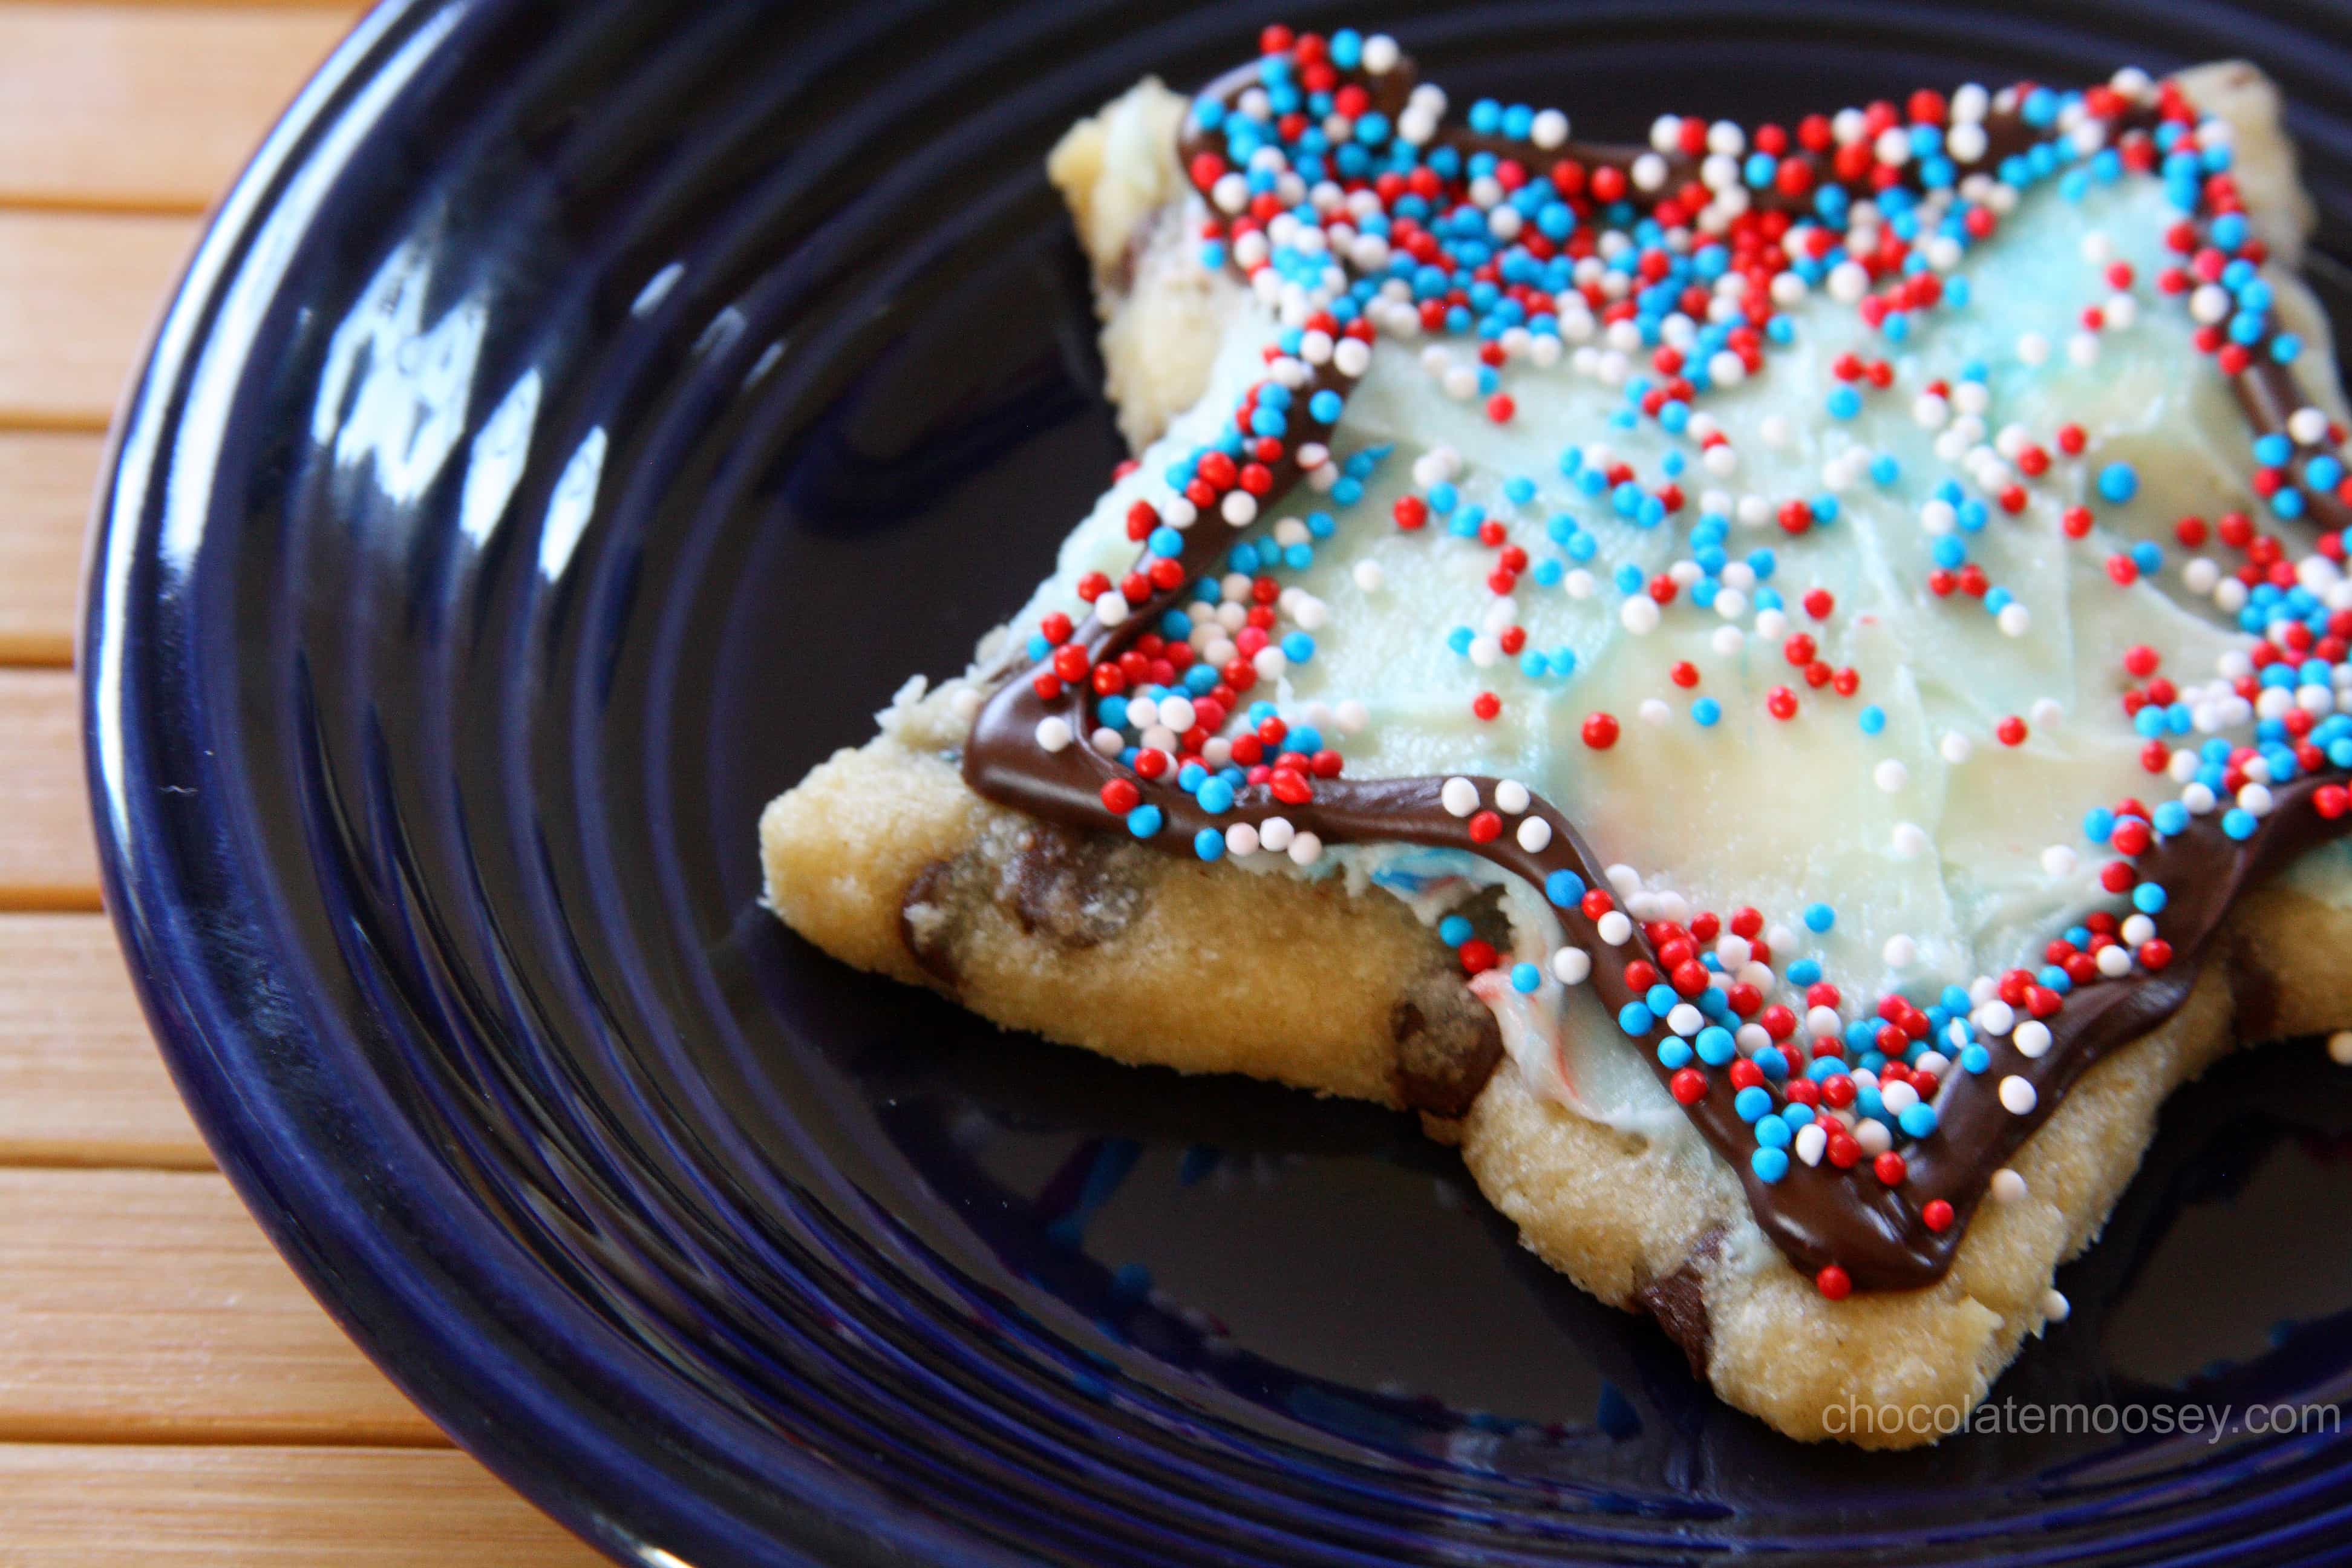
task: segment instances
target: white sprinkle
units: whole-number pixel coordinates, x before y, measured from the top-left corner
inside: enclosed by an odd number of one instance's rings
[[[2329,423],[2327,414],[2315,407],[2307,406],[2299,409],[2290,416],[2286,426],[2290,437],[2301,446],[2317,446],[2326,438]]]
[[[2039,366],[2048,361],[2052,346],[2047,337],[2038,332],[2028,332],[2021,335],[2016,343],[2016,356],[2022,363],[2030,366]]]
[[[1479,795],[1475,785],[1467,778],[1455,776],[1447,778],[1441,787],[1440,796],[1442,805],[1454,816],[1465,818],[1475,812],[1479,805]]]
[[[2326,1043],[2327,1053],[2334,1062],[2341,1066],[2352,1066],[2352,1030],[2341,1030],[2331,1035]]]
[[[1531,854],[1539,853],[1549,846],[1553,837],[1553,830],[1549,822],[1541,816],[1530,816],[1521,820],[1515,836],[1521,848]]]
[[[1266,849],[1278,852],[1286,850],[1293,841],[1296,829],[1286,817],[1270,816],[1260,825],[1259,837],[1262,846]]]
[[[1343,733],[1358,733],[1364,730],[1369,721],[1369,710],[1360,700],[1348,699],[1339,703],[1333,711],[1337,724]]]
[[[2043,871],[2051,877],[2062,879],[2072,875],[2077,868],[2079,860],[2078,853],[2070,846],[2060,844],[2048,847],[2042,852],[2041,862]]]
[[[1916,942],[1908,935],[1897,934],[1889,938],[1884,945],[1882,956],[1888,966],[1897,970],[1907,968],[1917,960]]]
[[[1369,367],[1370,347],[1359,338],[1343,337],[1336,342],[1333,353],[1333,364],[1342,374],[1350,378],[1360,378]]]
[[[2045,1290],[2041,1300],[2041,1309],[2045,1321],[2051,1323],[2063,1323],[2071,1314],[2071,1303],[2063,1294],[2053,1288]]]
[[[1622,910],[1613,910],[1604,914],[1596,923],[1597,932],[1604,942],[1612,946],[1622,945],[1630,937],[1633,931],[1632,921]]]
[[[1220,512],[1228,523],[1236,528],[1244,527],[1255,521],[1258,514],[1258,503],[1255,496],[1245,489],[1236,489],[1225,494],[1220,505]]]
[[[1990,1036],[1998,1037],[2008,1034],[2015,1024],[2014,1009],[2007,1003],[1996,997],[1984,1001],[1977,1009],[1975,1016],[1979,1027]]]
[[[1293,862],[1302,867],[1313,864],[1321,855],[1323,847],[1319,837],[1311,832],[1301,831],[1295,834],[1288,845],[1287,853]]]
[[[1620,862],[1612,864],[1605,868],[1604,874],[1617,894],[1622,897],[1630,896],[1641,888],[1640,873],[1631,865]]]
[[[1116,757],[1124,750],[1125,737],[1120,731],[1106,726],[1096,728],[1088,739],[1093,750],[1104,756]],[[1230,742],[1225,742],[1229,755]],[[1213,741],[1212,745],[1219,742]]]
[[[2117,978],[2128,973],[2134,966],[2130,950],[2118,942],[2099,949],[2095,957],[2096,967],[2102,974],[2111,978]]]
[[[1815,1036],[1838,1035],[1843,1029],[1843,1021],[1835,1010],[1825,1005],[1817,1005],[1809,1009],[1804,1023],[1809,1033]]]
[[[1907,785],[1909,779],[1908,768],[1897,759],[1889,758],[1881,760],[1873,769],[1874,782],[1880,790],[1890,795],[1899,793]]]
[[[2135,948],[2154,937],[2157,929],[2152,918],[2143,913],[2135,913],[2125,919],[2119,931],[2123,943]]]
[[[1972,753],[1972,742],[1965,734],[1957,731],[1947,731],[1938,742],[1939,754],[1947,763],[1957,766],[1967,762]]]
[[[2032,1084],[2022,1077],[2011,1075],[2001,1079],[1998,1090],[2000,1104],[2013,1114],[2023,1116],[2031,1113],[2038,1104],[2038,1093]]]
[[[1372,76],[1384,75],[1395,68],[1401,57],[1400,47],[1392,37],[1384,34],[1377,34],[1367,38],[1363,43],[1360,58],[1364,69]]]
[[[1047,752],[1058,752],[1067,748],[1074,740],[1072,727],[1066,720],[1059,716],[1048,716],[1036,725],[1036,739],[1039,745]]]
[[[1179,695],[1171,695],[1160,700],[1158,706],[1159,722],[1180,736],[1192,729],[1197,718],[1193,704],[1189,698]]]
[[[1357,587],[1367,595],[1380,592],[1384,586],[1384,572],[1378,562],[1363,559],[1353,567],[1352,578]]]
[[[1917,1089],[1908,1082],[1889,1082],[1882,1085],[1880,1090],[1883,1103],[1887,1111],[1898,1116],[1919,1102]]]
[[[1989,1186],[1990,1194],[1997,1203],[2007,1205],[2021,1201],[2027,1194],[2027,1184],[2021,1176],[2013,1169],[2003,1167],[1993,1172]]]
[[[1686,1037],[1696,1035],[1706,1023],[1706,1016],[1696,1005],[1685,1002],[1671,1008],[1666,1018],[1667,1028],[1675,1035]]]
[[[1638,593],[1625,601],[1620,611],[1621,622],[1627,631],[1638,636],[1645,636],[1658,628],[1661,618],[1660,606],[1645,593]]]
[[[1541,110],[1535,116],[1530,128],[1530,139],[1534,145],[1548,150],[1555,149],[1564,144],[1570,132],[1570,121],[1564,113],[1555,109]]]
[[[1916,823],[1906,821],[1895,824],[1892,831],[1892,846],[1894,853],[1899,858],[1906,860],[1915,859],[1930,847],[1930,838],[1925,828]]]
[[[1673,710],[1662,699],[1651,698],[1643,700],[1637,708],[1637,714],[1643,721],[1654,726],[1662,726],[1669,722],[1673,716]]]
[[[2011,637],[2021,637],[2032,628],[2031,610],[2023,604],[2012,602],[2002,607],[1995,619],[2000,632]]]
[[[1517,815],[1527,810],[1531,801],[1530,793],[1525,784],[1515,780],[1506,779],[1498,782],[1494,789],[1494,802],[1497,809],[1507,815]]]
[[[1585,950],[1572,946],[1563,946],[1554,953],[1551,962],[1551,973],[1562,984],[1572,985],[1581,984],[1589,977],[1591,968],[1591,956]]]
[[[1892,1143],[1892,1131],[1885,1122],[1873,1119],[1864,1119],[1857,1123],[1852,1131],[1866,1155],[1874,1159],[1889,1149]]]
[[[1258,828],[1251,823],[1240,822],[1229,826],[1225,832],[1225,841],[1229,853],[1237,858],[1246,857],[1256,852],[1260,847],[1260,836]]]
[[[2017,1023],[2011,1037],[2012,1045],[2019,1054],[2029,1059],[2038,1059],[2048,1052],[2053,1042],[2052,1033],[2047,1025],[2038,1019],[2029,1018]]]

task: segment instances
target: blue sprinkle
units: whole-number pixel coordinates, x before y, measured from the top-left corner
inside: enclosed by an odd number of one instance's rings
[[[1656,1053],[1659,1063],[1670,1070],[1675,1070],[1689,1064],[1693,1057],[1693,1048],[1689,1043],[1676,1037],[1669,1036],[1659,1043]]]
[[[1475,929],[1473,923],[1468,918],[1459,915],[1450,915],[1439,921],[1438,931],[1441,939],[1450,946],[1458,948],[1472,938]]]
[[[1695,721],[1702,727],[1712,727],[1719,721],[1722,710],[1719,702],[1711,697],[1701,697],[1694,702],[1690,714]]]
[[[1226,847],[1223,836],[1214,828],[1203,827],[1196,833],[1193,842],[1194,852],[1202,861],[1215,861],[1224,855]]]
[[[1758,1148],[1750,1157],[1751,1168],[1759,1179],[1768,1184],[1776,1184],[1786,1176],[1790,1168],[1790,1156],[1784,1150],[1774,1148]]]
[[[2141,912],[2152,915],[2161,911],[2168,901],[2166,890],[2161,885],[2150,882],[2142,882],[2133,889],[2132,902]]]
[[[1646,1035],[1655,1026],[1655,1019],[1651,1010],[1640,1002],[1626,1004],[1618,1013],[1618,1021],[1622,1030],[1629,1036],[1637,1037]]]
[[[1729,1031],[1718,1026],[1711,1026],[1701,1030],[1693,1041],[1700,1059],[1711,1066],[1725,1066],[1737,1055],[1735,1037]]]
[[[1734,1111],[1745,1121],[1753,1123],[1765,1117],[1772,1108],[1772,1098],[1769,1091],[1759,1085],[1752,1085],[1738,1091],[1734,1100]]]
[[[1864,708],[1859,716],[1858,723],[1864,733],[1874,736],[1884,731],[1887,722],[1886,715],[1882,708],[1874,704]]]
[[[1755,1133],[1759,1144],[1767,1149],[1784,1149],[1792,1140],[1792,1130],[1787,1122],[1777,1116],[1768,1115],[1759,1119],[1755,1125]]]
[[[1149,838],[1156,835],[1165,823],[1163,814],[1157,805],[1144,805],[1137,807],[1127,816],[1126,824],[1130,833],[1139,839]]]
[[[1535,963],[1523,962],[1514,965],[1510,974],[1510,981],[1515,990],[1523,994],[1533,993],[1540,987],[1542,978],[1540,970]]]
[[[1563,869],[1551,872],[1546,879],[1545,890],[1548,900],[1557,907],[1564,908],[1576,904],[1584,895],[1586,886],[1580,877],[1572,871]]]
[[[1936,1130],[1937,1123],[1937,1113],[1930,1105],[1923,1102],[1914,1104],[1902,1112],[1898,1120],[1903,1131],[1913,1138],[1925,1138]]]
[[[2100,495],[2110,503],[2120,505],[2130,501],[2137,491],[2138,482],[2136,471],[2128,463],[2116,462],[2102,468],[2097,478],[2097,486]]]
[[[1826,933],[1834,925],[1835,916],[1833,909],[1827,903],[1817,902],[1808,906],[1803,912],[1804,922],[1809,929],[1817,933]]]

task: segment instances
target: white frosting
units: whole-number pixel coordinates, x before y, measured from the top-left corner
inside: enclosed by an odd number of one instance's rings
[[[2123,648],[2147,643],[2177,682],[2210,681],[2220,655],[2248,641],[2187,586],[2173,521],[2249,505],[2250,432],[2221,375],[2190,343],[2189,313],[2148,285],[2167,259],[2158,237],[2174,217],[2156,182],[2131,178],[2074,204],[2038,190],[1962,266],[1973,300],[1921,316],[1908,342],[1890,343],[1821,292],[1794,307],[1795,344],[1769,350],[1764,373],[1699,401],[1731,439],[1737,471],[1710,475],[1689,438],[1611,426],[1623,395],[1571,363],[1506,371],[1517,416],[1498,426],[1413,343],[1384,342],[1349,405],[1335,444],[1341,454],[1388,442],[1396,449],[1307,570],[1276,574],[1329,607],[1312,662],[1285,671],[1277,697],[1296,721],[1360,702],[1370,723],[1338,742],[1358,777],[1487,773],[1522,781],[1579,823],[1601,861],[1640,867],[1644,888],[1724,913],[1753,904],[1780,933],[1773,964],[1814,956],[1854,1006],[1897,984],[1915,996],[2015,963],[2101,899],[2080,824],[2089,806],[2176,790],[2140,767],[2142,743],[2119,705]],[[1779,503],[1834,488],[1840,518],[1795,539],[1770,521],[1731,528],[1728,554],[1771,549],[1789,630],[1812,634],[1825,660],[1862,675],[1856,696],[1809,689],[1759,616],[1669,605],[1654,631],[1636,636],[1611,575],[1625,561],[1655,574],[1691,556],[1688,535],[1708,489]],[[1977,359],[1989,367],[1988,442],[2013,423],[2053,454],[2021,517],[1995,513],[1969,550],[2031,624],[2011,636],[1973,598],[1928,595],[1931,538],[1922,512],[1937,484],[1971,470],[1914,416],[1921,388]],[[1482,666],[1446,645],[1449,627],[1487,631],[1496,551],[1432,525],[1406,533],[1389,516],[1423,456],[1443,447],[1461,455],[1460,494],[1504,521],[1534,563],[1558,554],[1544,519],[1564,511],[1601,541],[1589,597],[1523,576],[1513,596],[1533,648],[1575,650],[1573,676],[1531,679],[1508,658]],[[1548,976],[1532,1000],[1498,993],[1507,1045],[1539,1090],[1597,1119],[1654,1135],[1685,1124],[1610,1021],[1561,1013],[1566,989]],[[1056,572],[1016,626],[1072,604],[1076,578],[1132,563],[1122,520],[1133,499],[1165,494],[1160,475],[1214,431],[1258,375],[1273,323],[1244,311],[1228,331],[1206,392],[1065,543]],[[1562,449],[1602,443],[1654,489],[1669,450],[1685,454],[1685,509],[1655,529],[1635,528],[1562,479]],[[1325,858],[1410,900],[1430,919],[1499,873],[1465,855],[1366,845]],[[2110,298],[2095,253],[2137,268],[2137,310],[2099,336],[2095,363],[2060,349],[2037,365],[2027,334],[2065,346],[2084,307]],[[1895,383],[1843,422],[1824,412],[1838,353],[1892,360]],[[1542,963],[1559,939],[1543,900],[1515,884],[1507,900],[1521,958]],[[2290,874],[2306,893],[2352,907],[2352,848],[2319,851]],[[2105,570],[2109,554],[2144,538],[2164,548],[2160,573],[2120,588]],[[2098,500],[2095,476],[2119,460],[2137,469],[2137,496],[2126,506]],[[1605,710],[1623,726],[1614,748],[1596,752],[1579,738],[1584,717]],[[1857,448],[1895,458],[1902,474],[1888,487],[1849,472]],[[1235,541],[1329,504],[1305,488]],[[2096,513],[2091,539],[2066,539],[2059,512],[2082,500]],[[1786,684],[1801,699],[1793,722],[1768,715],[1766,691]],[[2090,437],[2079,460],[2056,453],[2055,430],[2071,421]],[[1835,906],[1835,930],[1817,938],[1801,916],[1816,900]],[[2010,714],[2029,719],[2027,744],[1999,744],[1994,726]],[[1837,599],[1825,624],[1799,607],[1815,586]],[[1515,508],[1503,485],[1517,476],[1536,482],[1536,500]],[[1668,681],[1677,659],[1702,671],[1696,691]],[[1496,721],[1472,716],[1480,689],[1503,699]],[[1712,729],[1689,717],[1700,696],[1722,706]],[[1883,733],[1864,734],[1859,718],[1873,704],[1886,715]],[[1736,652],[1721,647],[1727,626],[1747,634]]]

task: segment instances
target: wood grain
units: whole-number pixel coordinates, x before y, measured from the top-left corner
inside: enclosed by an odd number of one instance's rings
[[[0,1170],[0,1440],[442,1445],[440,1435],[340,1331],[269,1246],[220,1174],[163,1172]]]
[[[0,1568],[593,1568],[607,1562],[528,1506],[472,1459],[457,1452],[345,1450],[292,1447],[223,1448],[43,1446],[0,1446]]]
[[[0,669],[0,910],[75,910],[100,908],[97,865],[81,763],[76,680],[70,671]]]
[[[186,216],[0,210],[0,427],[98,431],[104,429],[135,360],[198,233],[197,220]]]
[[[240,6],[191,5],[159,11],[137,5],[15,4],[0,6],[0,204],[201,212],[226,187],[280,111],[352,24],[348,7],[250,9]]]
[[[82,551],[104,440],[95,434],[0,431],[0,665],[66,666],[71,662]]]
[[[199,1171],[212,1168],[212,1159],[179,1097],[145,1025],[109,921],[102,914],[0,914],[0,1166],[138,1167]]]

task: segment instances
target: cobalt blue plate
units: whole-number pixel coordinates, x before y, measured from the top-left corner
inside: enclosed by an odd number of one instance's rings
[[[87,630],[89,751],[112,907],[168,1058],[226,1167],[280,1247],[354,1335],[459,1442],[615,1558],[645,1564],[1651,1563],[1749,1550],[1815,1563],[2320,1561],[2352,1521],[2352,1450],[2330,1429],[2157,1436],[2188,1405],[2336,1405],[2352,1387],[2352,1089],[2307,1043],[2240,1059],[2179,1102],[2101,1247],[2066,1274],[2075,1318],[2027,1352],[1996,1397],[2088,1412],[2070,1432],[1970,1435],[1901,1457],[1797,1447],[1714,1402],[1654,1326],[1598,1306],[1523,1254],[1447,1154],[1401,1117],[1237,1082],[1178,1081],[994,1033],[932,997],[845,971],[760,910],[752,826],[762,801],[867,724],[908,670],[947,671],[1045,568],[1052,545],[1121,454],[1100,397],[1084,275],[1039,163],[1064,126],[1148,70],[1195,84],[1250,48],[1265,5],[874,4],[809,6],[475,0],[379,8],[306,91],[225,205],[128,401],[101,510]],[[1369,0],[1289,6],[1294,23],[1388,27],[1454,89],[1565,104],[1588,133],[1639,133],[1658,106],[1765,118],[1968,79],[2069,81],[2242,52],[2291,93],[2329,252],[2352,255],[2352,29],[2341,6],[2101,4],[1501,3],[1446,11]]]

